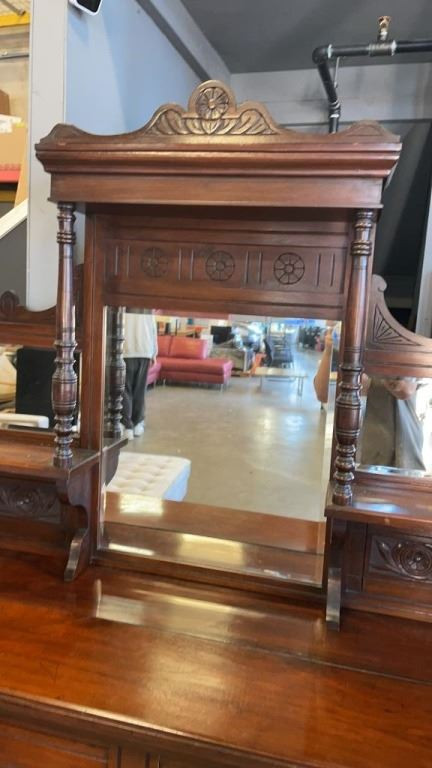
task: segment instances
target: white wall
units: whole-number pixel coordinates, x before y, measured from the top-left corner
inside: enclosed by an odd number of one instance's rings
[[[115,133],[136,129],[146,122],[156,108],[166,101],[187,102],[190,93],[198,82],[198,78],[151,19],[134,0],[104,0],[100,13],[93,17],[78,11],[64,1],[54,3],[50,0],[33,0],[31,106],[31,147],[58,122],[71,122],[86,130],[99,133]],[[55,303],[57,278],[56,209],[47,199],[49,192],[49,178],[35,158],[33,149],[30,170],[30,198],[27,291],[27,305],[33,309],[43,309]],[[82,243],[82,232],[78,225],[78,251]]]
[[[35,157],[34,148],[35,143],[48,133],[55,124],[64,120],[65,52],[67,21],[67,2],[52,2],[52,0],[32,0],[31,16],[30,67],[30,111],[29,134],[30,159],[29,168],[29,208],[27,238],[27,304],[32,309],[42,309],[54,305],[57,276],[56,221],[55,206],[48,202],[49,190],[49,177]]]
[[[340,66],[338,76],[338,90],[342,104],[342,121],[347,122],[368,119],[383,121],[415,120],[432,117],[432,102],[430,98],[432,83],[432,63],[414,64],[393,63],[358,67]],[[254,99],[263,102],[277,122],[294,126],[299,125],[327,124],[327,99],[316,68],[286,72],[276,72],[237,74],[232,75],[231,83],[238,100]]]
[[[104,133],[129,131],[138,128],[148,120],[156,108],[166,101],[178,101],[186,104],[191,92],[198,82],[198,77],[179,55],[150,18],[134,0],[104,0],[101,12],[93,18],[70,7],[67,40],[66,101],[66,120],[92,132]]]

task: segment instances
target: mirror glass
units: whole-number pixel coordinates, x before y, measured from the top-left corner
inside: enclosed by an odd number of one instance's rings
[[[26,346],[19,346],[2,343],[0,347],[0,429],[16,429],[49,430],[54,427],[54,417],[51,400],[51,390],[56,352],[53,348],[38,348]],[[79,424],[79,408],[77,407],[74,422],[73,431],[77,432]],[[79,357],[77,353],[75,367],[80,383],[79,367],[80,363]]]
[[[432,475],[432,379],[418,379],[404,376],[384,377],[376,377],[367,373],[363,376],[362,397],[362,428],[357,458],[360,467],[374,473],[388,473],[416,476]]]
[[[309,580],[321,583],[324,501],[330,469],[337,356],[341,325],[313,319],[258,317],[235,315],[207,317],[166,313],[161,310],[126,310],[124,356],[126,367],[126,386],[121,416],[125,441],[114,476],[105,478],[105,509],[102,534],[106,547],[147,554],[155,549],[149,546],[149,530],[177,535],[175,542],[165,536],[164,545],[174,547],[178,558],[202,563],[216,557],[225,565],[228,556],[232,567],[249,568],[256,558],[239,545],[244,544],[310,553]],[[106,406],[116,401],[109,393],[115,339],[110,338],[111,323],[108,319],[106,395]],[[277,553],[260,552],[260,561],[278,571]],[[139,547],[140,529],[147,531]]]

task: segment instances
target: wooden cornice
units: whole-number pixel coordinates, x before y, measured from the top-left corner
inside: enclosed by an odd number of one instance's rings
[[[220,81],[208,81],[198,86],[191,95],[187,110],[175,104],[162,106],[145,126],[132,133],[110,136],[97,136],[82,131],[74,126],[59,124],[36,147],[36,154],[47,172],[53,174],[52,198],[96,202],[167,202],[163,190],[154,189],[153,195],[144,186],[138,194],[130,180],[137,177],[163,180],[164,185],[177,177],[218,179],[219,188],[203,201],[203,194],[195,196],[185,183],[185,198],[175,194],[168,202],[215,204],[257,204],[260,197],[265,199],[266,193],[248,201],[246,185],[251,186],[251,179],[255,178],[262,184],[275,182],[321,178],[329,182],[333,179],[376,180],[380,184],[388,176],[398,159],[401,146],[398,138],[374,122],[360,122],[337,134],[307,134],[283,128],[275,123],[263,105],[250,101],[237,105],[232,91]],[[280,205],[314,205],[314,201],[300,191],[299,200],[282,198]],[[350,208],[362,204],[363,190],[351,199],[344,193],[341,198]],[[99,180],[98,191],[83,183],[79,187],[72,178]],[[223,200],[222,180],[228,178],[234,183],[227,200]],[[120,175],[126,182],[118,185],[117,199],[110,187],[110,180]],[[371,204],[379,208],[382,186]],[[274,205],[281,192],[276,189],[268,204]],[[339,205],[339,198],[329,203]],[[104,177],[108,184],[99,184]],[[76,197],[81,188],[82,196]]]

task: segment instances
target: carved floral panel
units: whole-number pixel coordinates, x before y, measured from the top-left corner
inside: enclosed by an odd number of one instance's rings
[[[57,496],[55,486],[43,486],[39,484],[36,485],[29,482],[9,480],[5,478],[0,478],[0,516],[23,518],[37,520],[47,520],[51,522],[58,521],[61,513],[61,506]]]
[[[404,536],[376,535],[372,537],[369,569],[370,573],[385,572],[413,581],[432,583],[432,539],[425,539],[417,537]]]
[[[259,288],[276,291],[317,291],[340,295],[343,291],[345,252],[343,248],[290,245],[265,245],[261,247],[254,244],[249,247],[245,244],[153,242],[128,241],[123,243],[110,241],[105,244],[105,277],[108,282],[117,279],[133,281],[134,290],[141,283],[156,285],[179,283],[188,284],[197,282],[217,285],[227,288]]]

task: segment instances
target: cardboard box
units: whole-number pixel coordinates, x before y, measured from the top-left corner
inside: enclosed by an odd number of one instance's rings
[[[21,166],[25,150],[27,131],[26,125],[22,124],[14,124],[10,132],[0,133],[0,166]]]
[[[1,90],[0,91],[0,114],[6,115],[10,115],[10,104],[9,95],[5,92]]]
[[[16,206],[28,198],[28,168],[29,162],[28,155],[27,140],[24,146],[24,150],[22,159],[21,164],[20,174],[15,200],[14,205]]]

